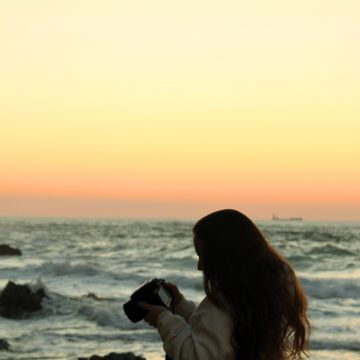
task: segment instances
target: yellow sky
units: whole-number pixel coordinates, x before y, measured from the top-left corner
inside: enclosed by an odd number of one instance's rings
[[[255,217],[263,218],[277,211],[286,215],[300,214],[307,218],[360,219],[360,1],[305,0],[300,2],[286,1],[160,1],[156,0],[110,1],[0,0],[0,167],[0,215],[68,215],[80,215],[187,217],[217,206],[245,208]],[[112,210],[96,211],[99,201]],[[117,201],[123,205],[117,211],[110,201]]]

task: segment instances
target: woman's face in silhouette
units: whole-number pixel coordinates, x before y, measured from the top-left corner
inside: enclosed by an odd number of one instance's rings
[[[201,242],[195,235],[194,237],[194,245],[195,251],[198,256],[198,260],[197,269],[200,271],[204,270],[203,269],[203,262],[201,252],[202,254],[201,247],[202,247]]]

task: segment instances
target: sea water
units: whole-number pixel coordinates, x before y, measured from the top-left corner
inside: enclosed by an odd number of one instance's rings
[[[123,313],[122,305],[139,285],[152,277],[160,277],[177,284],[187,298],[200,302],[204,296],[201,273],[196,270],[197,261],[192,242],[192,221],[82,220],[56,219],[22,219],[0,218],[0,244],[8,244],[20,248],[24,255],[20,257],[0,257],[0,290],[11,280],[19,284],[30,283],[43,284],[47,289],[50,299],[43,299],[43,309],[20,320],[0,318],[0,338],[6,339],[11,345],[11,352],[0,352],[0,359],[74,359],[95,354],[103,355],[113,352],[124,352],[131,351],[150,360],[163,359],[164,353],[158,332],[143,322],[132,324]],[[360,223],[331,223],[270,221],[257,223],[271,244],[283,254],[294,267],[309,299],[313,332],[311,338],[311,359],[325,360],[349,360],[360,359]]]

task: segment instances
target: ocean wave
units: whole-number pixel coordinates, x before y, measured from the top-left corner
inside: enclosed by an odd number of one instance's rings
[[[104,327],[110,327],[115,328],[119,330],[126,331],[146,329],[147,325],[142,321],[136,323],[132,323],[126,316],[123,309],[123,305],[124,301],[112,301],[110,302],[106,301],[102,302],[94,301],[88,301],[88,299],[80,298],[78,304],[77,315],[85,319],[94,323],[99,326]]]
[[[312,340],[310,344],[310,348],[316,350],[344,350],[360,352],[360,342],[357,340],[339,340],[333,339],[330,341]]]
[[[74,318],[82,317],[89,321],[93,322],[100,326],[109,326],[121,329],[130,329],[140,327],[136,326],[126,325],[127,319],[123,311],[122,305],[125,300],[110,298],[100,298],[91,294],[74,297],[67,296],[49,291],[47,287],[43,285],[47,292],[49,299],[43,300],[43,310],[34,315],[38,318],[57,316],[64,316],[68,318],[70,316]],[[38,284],[32,285],[37,287],[44,283],[38,281]]]
[[[128,321],[123,313],[122,305],[121,303],[115,304],[99,304],[92,302],[94,303],[82,304],[78,311],[78,314],[85,317],[86,319],[96,323],[97,325],[104,326],[109,326],[122,329],[126,320]]]
[[[325,299],[336,298],[345,299],[347,298],[356,299],[360,297],[360,284],[358,280],[352,279],[311,279],[301,278],[300,280],[307,294],[312,297],[319,299]]]
[[[192,242],[191,223],[96,220],[23,220],[0,221],[0,232],[5,240],[18,245],[24,252],[24,257],[17,259],[4,259],[1,264],[0,278],[24,283],[41,276],[46,284],[34,284],[34,290],[43,285],[48,287],[49,299],[43,299],[43,309],[33,314],[23,322],[3,319],[0,323],[0,333],[4,333],[16,354],[13,359],[26,359],[75,358],[76,349],[84,349],[84,353],[93,354],[93,347],[108,349],[114,347],[114,343],[121,348],[162,350],[157,332],[142,321],[135,324],[128,320],[123,312],[122,305],[139,285],[153,277],[161,277],[176,284],[186,297],[197,302],[204,296],[201,272],[196,271],[196,260]],[[337,359],[347,358],[344,353],[356,354],[351,359],[360,359],[359,345],[360,252],[360,224],[313,224],[306,221],[298,224],[266,222],[262,225],[274,246],[293,264],[309,298],[309,308],[315,328],[311,340],[312,358],[317,359],[318,353],[337,354]],[[14,353],[0,354],[0,358],[8,360]],[[324,355],[321,359],[336,359]]]
[[[320,256],[329,255],[341,256],[348,255],[355,255],[355,253],[348,248],[344,248],[343,246],[330,244],[327,244],[323,246],[316,246],[311,249],[304,254],[304,256],[309,255],[322,255]]]
[[[77,274],[83,274],[81,275],[91,276],[99,274],[99,267],[94,263],[89,262],[77,263],[69,262],[71,261],[57,262],[50,261],[42,264],[38,270],[43,274],[50,274],[58,276]]]

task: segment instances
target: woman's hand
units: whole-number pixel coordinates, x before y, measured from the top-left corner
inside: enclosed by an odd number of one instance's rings
[[[169,282],[165,282],[165,286],[170,290],[174,298],[174,305],[176,305],[184,298],[183,294],[179,291],[178,287],[174,284]]]
[[[148,311],[148,312],[144,318],[144,321],[148,323],[150,326],[157,327],[157,321],[159,316],[162,312],[166,310],[166,308],[162,306],[149,304],[144,302],[137,302],[136,305],[143,309]]]

